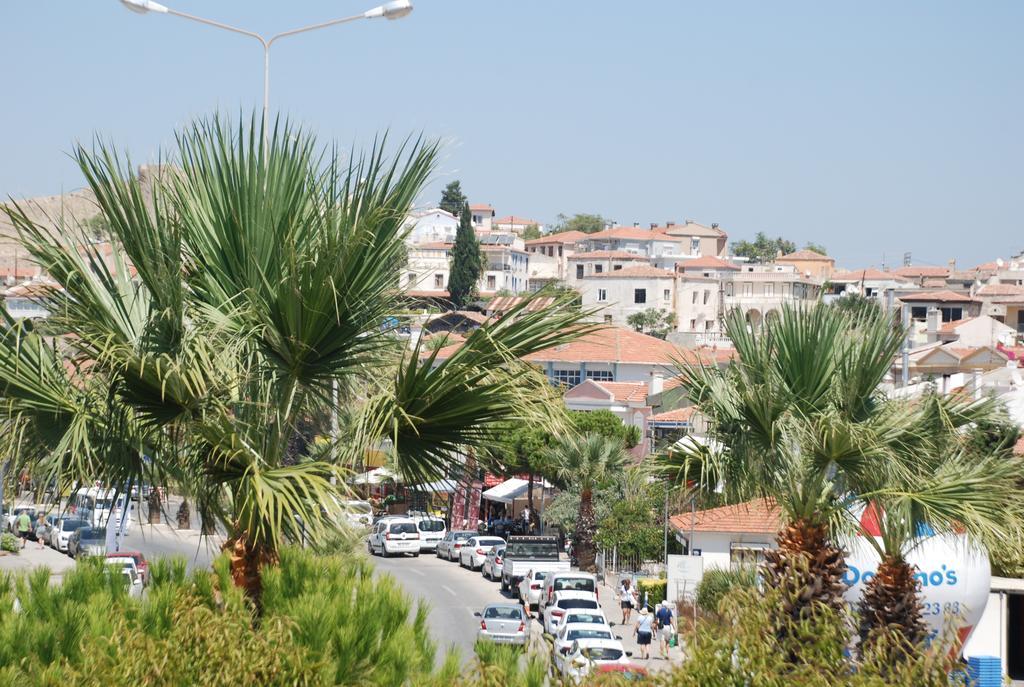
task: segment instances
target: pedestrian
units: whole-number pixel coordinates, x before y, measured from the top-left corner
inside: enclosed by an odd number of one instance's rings
[[[657,622],[658,628],[660,652],[662,658],[667,660],[669,657],[669,651],[672,637],[675,631],[673,614],[666,601],[659,604],[655,614]]]
[[[628,625],[630,621],[631,612],[635,604],[635,594],[631,586],[631,580],[627,578],[622,581],[619,592],[620,605],[623,617],[622,622],[623,625]]]
[[[653,634],[653,617],[649,612],[646,607],[642,607],[639,611],[638,619],[635,625],[635,631],[637,643],[640,649],[642,659],[649,660],[650,656],[650,646]]]
[[[48,529],[47,523],[43,514],[40,514],[37,520],[35,531],[35,534],[39,549],[45,548],[44,542]]]
[[[17,525],[18,535],[22,541],[22,549],[25,548],[32,526],[32,522],[30,517],[27,512],[23,510],[17,518]]]

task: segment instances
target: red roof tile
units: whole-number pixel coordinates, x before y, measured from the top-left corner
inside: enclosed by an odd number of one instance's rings
[[[470,204],[470,211],[474,210],[489,211],[494,212],[494,208],[488,204]]]
[[[974,302],[974,299],[966,295],[954,292],[950,290],[939,290],[930,292],[916,293],[900,296],[899,300],[906,302]]]
[[[492,220],[492,224],[527,225],[525,226],[534,225],[539,225],[540,223],[534,220],[511,215],[509,216]]]
[[[694,361],[698,361],[698,354],[691,350],[679,348],[670,342],[643,334],[626,328],[609,326],[591,333],[571,343],[538,352],[527,356],[527,360],[535,362],[611,362],[672,365],[676,359],[685,358]]]
[[[671,517],[670,522],[676,529],[684,533],[692,529],[696,532],[717,532],[763,534],[775,534],[782,525],[781,510],[773,503],[763,499],[756,499],[745,503],[697,511],[694,515],[683,513]]]
[[[829,261],[834,261],[834,259],[826,255],[824,255],[813,250],[803,249],[784,255],[776,260],[806,260]]]
[[[705,270],[709,269],[722,270],[740,270],[740,267],[726,260],[713,256],[703,256],[701,257],[688,260],[678,263],[678,267],[683,270],[698,269]]]
[[[517,296],[500,296],[492,299],[485,307],[485,311],[502,313],[512,309],[521,303],[525,297]],[[555,297],[537,297],[532,300],[528,306],[526,306],[525,311],[532,312],[548,307],[555,301]]]
[[[648,390],[648,384],[641,382],[613,382],[595,381],[596,384],[612,394],[615,400],[621,402],[634,402],[645,403],[647,398]]]
[[[681,423],[690,421],[696,410],[695,406],[671,410],[656,414],[648,418],[649,422],[677,422]]]
[[[862,281],[884,281],[901,280],[906,278],[891,272],[882,271],[874,268],[868,268],[859,270],[843,270],[837,271],[831,276],[830,280],[834,282],[839,281],[850,281],[855,282]]]
[[[895,273],[901,276],[914,278],[921,277],[946,277],[949,273],[949,269],[945,267],[927,266],[904,266],[894,270]]]
[[[584,232],[578,231],[566,231],[540,237],[540,238],[529,240],[524,243],[528,246],[555,243],[572,244],[589,235]]]
[[[1024,295],[1024,287],[1012,284],[988,284],[979,288],[975,295],[980,296],[1019,296]]]
[[[451,296],[448,290],[411,290],[404,293],[408,296],[415,298],[447,298]]]
[[[940,329],[940,333],[952,333],[961,326],[977,318],[970,317],[972,318],[964,318],[959,320],[951,321],[942,325]]]
[[[616,239],[651,240],[677,242],[682,242],[687,239],[671,235],[638,227],[615,227],[588,235],[588,239]]]

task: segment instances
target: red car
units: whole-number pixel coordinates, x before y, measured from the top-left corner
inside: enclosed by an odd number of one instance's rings
[[[126,557],[130,557],[134,560],[143,585],[148,585],[149,578],[148,571],[148,563],[142,553],[137,551],[119,551],[115,553],[108,553],[106,558]]]

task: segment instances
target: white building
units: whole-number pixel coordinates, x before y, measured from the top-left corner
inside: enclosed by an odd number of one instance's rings
[[[450,259],[452,243],[426,243],[410,246],[408,252],[408,261],[401,277],[401,288],[409,295],[420,297],[433,297],[444,298],[448,297],[447,286],[450,273]]]
[[[493,219],[492,224],[494,230],[513,233],[520,235],[530,226],[536,226],[539,231],[543,232],[543,225],[534,220],[513,215],[505,217]]]
[[[670,523],[679,539],[687,543],[690,551],[703,557],[703,573],[715,568],[726,570],[759,564],[764,558],[764,552],[775,547],[775,537],[782,524],[779,508],[762,499],[757,499],[746,503],[683,513],[670,517]]]
[[[478,289],[481,295],[493,295],[500,291],[508,291],[512,293],[520,293],[528,291],[530,274],[530,257],[524,247],[522,240],[511,234],[492,233],[479,235],[480,246],[486,261],[485,268],[480,278]]]
[[[662,310],[668,313],[675,313],[676,275],[672,272],[641,264],[616,270],[598,273],[574,282],[581,295],[584,308],[601,307],[599,315],[604,322],[609,324],[626,325],[629,316],[651,309]]]
[[[525,247],[531,257],[531,280],[544,281],[567,281],[569,277],[569,257],[575,254],[577,242],[587,234],[577,231],[568,231],[546,236],[536,239],[525,241]]]
[[[795,267],[786,265],[758,265],[744,265],[741,269],[724,276],[724,306],[726,311],[737,309],[743,312],[752,326],[760,326],[764,319],[778,313],[784,303],[796,304],[801,303],[811,303],[817,300],[821,292],[822,283],[799,273]]]
[[[494,208],[488,204],[471,204],[470,209],[472,226],[478,231],[490,232],[493,228],[493,220],[495,216]]]
[[[412,213],[406,218],[404,228],[409,232],[406,239],[407,243],[412,245],[428,243],[450,243],[454,242],[459,223],[459,219],[450,213],[440,208],[434,208],[428,210]]]

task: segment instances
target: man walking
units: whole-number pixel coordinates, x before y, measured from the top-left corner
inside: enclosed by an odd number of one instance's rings
[[[22,544],[21,548],[24,549],[26,545],[32,525],[32,519],[24,509],[19,515],[17,519],[17,527],[18,535],[21,539]]]
[[[667,603],[662,602],[659,606],[655,614],[658,624],[659,644],[661,657],[666,660],[669,658],[669,651],[672,637],[675,631],[673,620],[673,614]]]

